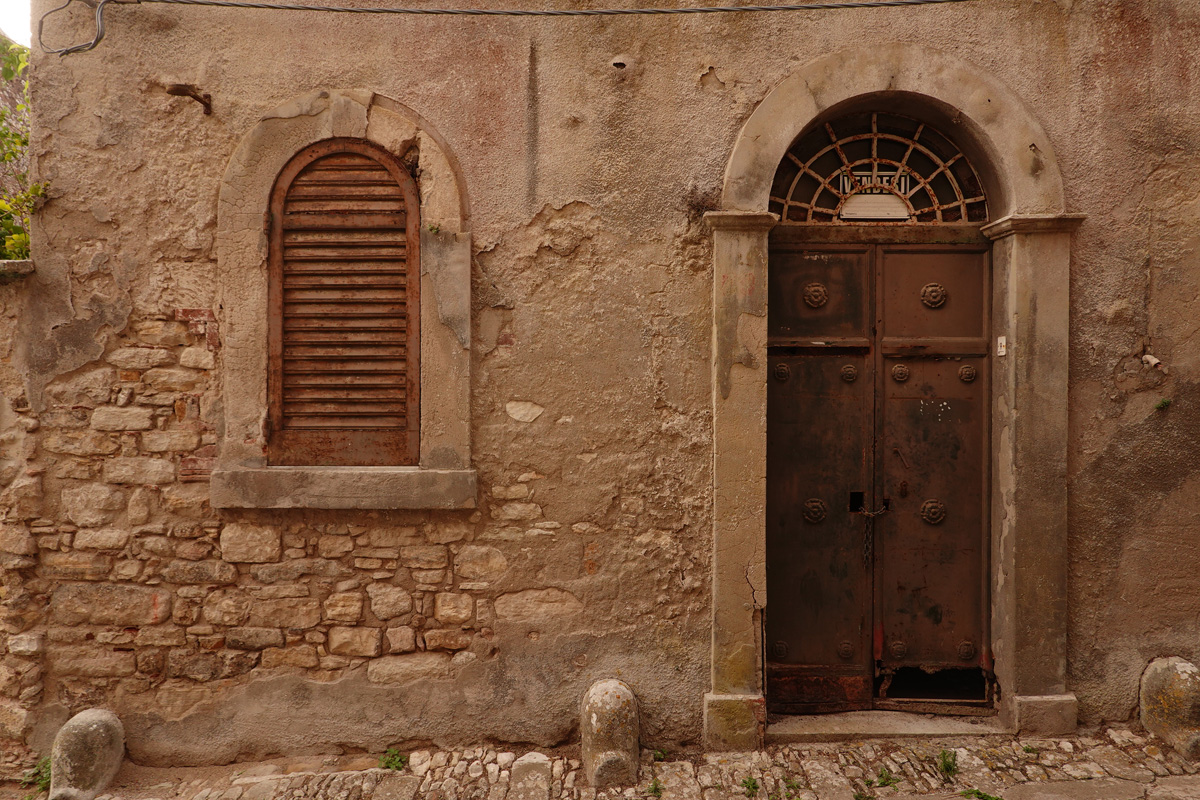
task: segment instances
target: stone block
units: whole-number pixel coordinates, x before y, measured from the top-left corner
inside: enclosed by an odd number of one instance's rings
[[[442,545],[411,545],[400,547],[400,560],[402,565],[409,568],[422,569],[442,569],[448,566],[448,549]]]
[[[704,744],[706,749],[717,752],[755,750],[762,746],[766,717],[765,701],[762,695],[706,693],[704,697]]]
[[[194,369],[203,370],[211,370],[215,368],[215,356],[214,352],[209,350],[205,347],[190,347],[183,350],[180,356],[179,362],[181,366]]]
[[[45,639],[44,634],[37,632],[30,632],[10,636],[7,643],[8,651],[11,655],[30,657],[40,655],[45,649]]]
[[[204,483],[185,483],[166,486],[161,490],[160,497],[162,509],[166,512],[174,515],[196,519],[204,518],[208,510],[206,503],[208,498],[207,487]]]
[[[170,364],[174,361],[171,351],[163,348],[143,347],[127,347],[115,350],[107,355],[106,361],[117,368],[131,370],[145,370]]]
[[[303,575],[331,578],[345,577],[353,574],[351,570],[336,561],[324,559],[295,559],[277,564],[269,564],[253,567],[252,572],[253,576],[262,583],[289,582],[294,582]]]
[[[148,457],[115,457],[105,461],[102,470],[103,480],[108,483],[125,484],[165,484],[175,481],[175,464],[168,460]]]
[[[381,649],[381,630],[377,628],[360,628],[334,627],[329,630],[327,644],[328,651],[333,655],[371,657],[380,655]]]
[[[92,708],[75,715],[61,728],[55,737],[51,752],[51,776],[50,797],[56,800],[93,800],[114,778],[123,761],[125,749],[124,729],[120,721],[111,711]]]
[[[136,634],[134,642],[138,647],[179,647],[184,645],[186,641],[185,633],[182,629],[172,626],[164,626],[162,627],[143,627]]]
[[[61,496],[63,511],[71,522],[82,527],[95,527],[112,521],[116,515],[125,505],[125,496],[123,492],[113,487],[100,484],[84,484],[63,489]]]
[[[339,558],[351,552],[354,548],[354,542],[352,538],[348,536],[342,536],[331,535],[327,536],[320,536],[318,540],[318,555],[323,558]]]
[[[73,546],[78,550],[122,550],[128,542],[130,536],[129,531],[115,528],[105,529],[87,529],[78,531],[75,535]]]
[[[42,449],[50,452],[78,456],[86,456],[109,455],[116,452],[120,447],[117,441],[107,433],[91,430],[51,430],[44,435],[40,443]]]
[[[149,407],[135,406],[122,407],[112,406],[100,406],[93,411],[90,424],[93,429],[99,431],[143,431],[153,428],[153,419],[154,409]]]
[[[1146,794],[1146,800],[1193,800],[1200,797],[1200,775],[1188,775],[1184,776],[1174,776],[1158,778]]]
[[[156,453],[171,452],[182,452],[195,450],[200,444],[200,435],[197,431],[181,430],[172,430],[170,431],[147,431],[141,434],[141,447],[143,451]]]
[[[461,541],[469,536],[473,531],[475,526],[467,522],[448,521],[427,527],[426,536],[431,543],[444,544]]]
[[[173,560],[162,571],[163,580],[177,584],[230,584],[235,582],[238,574],[236,567],[223,561],[210,560],[196,561]]]
[[[250,613],[251,605],[250,598],[238,589],[222,589],[211,593],[204,599],[203,608],[203,619],[210,624],[230,626],[236,626],[244,624]]]
[[[435,597],[434,617],[445,624],[462,624],[470,621],[474,614],[474,599],[468,594],[440,592]]]
[[[388,653],[403,653],[415,651],[416,647],[415,630],[409,626],[400,626],[386,629],[386,638],[388,642]]]
[[[182,367],[161,367],[148,370],[142,375],[142,381],[158,392],[186,392],[196,390],[204,379],[204,373]]]
[[[386,584],[373,583],[368,585],[366,590],[370,600],[372,614],[381,620],[390,619],[412,611],[413,605],[412,598],[409,592],[400,587]]]
[[[1021,784],[1004,790],[1004,800],[1141,800],[1145,795],[1146,787],[1138,782],[1110,779],[1090,779],[1087,780]]]
[[[287,629],[306,629],[314,627],[320,623],[322,618],[321,604],[314,598],[280,598],[257,600],[252,604],[248,622],[250,626],[275,627]]]
[[[305,644],[287,648],[270,648],[263,651],[260,664],[265,668],[270,668],[286,666],[297,667],[308,669],[316,668],[320,662],[316,648],[312,645]]]
[[[491,492],[493,497],[500,500],[521,500],[527,497],[529,492],[529,487],[525,484],[516,484],[507,486],[493,486]]]
[[[499,521],[531,521],[542,517],[542,510],[540,506],[534,503],[516,502],[508,502],[492,510],[492,518]]]
[[[102,580],[108,576],[113,566],[113,557],[99,553],[83,552],[50,552],[41,554],[42,577],[64,580],[80,580],[91,581]]]
[[[517,759],[511,768],[510,785],[507,800],[548,800],[551,781],[552,763],[548,756],[537,752],[530,752]]]
[[[598,789],[631,786],[637,782],[640,748],[640,726],[637,700],[631,688],[619,680],[609,679],[595,682],[584,695],[581,706],[581,728],[583,769],[590,786]]]
[[[401,527],[373,528],[367,531],[366,536],[371,547],[399,547],[413,544],[420,540],[421,536],[417,528],[410,526]]]
[[[172,320],[146,320],[137,324],[136,331],[138,340],[146,344],[170,347],[184,345],[189,342],[187,326],[183,323]]]
[[[284,637],[281,630],[274,628],[241,627],[229,629],[225,635],[226,646],[232,649],[251,651],[256,651],[271,647],[278,648],[284,646]]]
[[[281,553],[281,540],[279,531],[271,527],[239,523],[227,523],[223,528],[220,535],[220,543],[223,560],[230,562],[262,563],[279,561]]]
[[[558,589],[533,589],[502,595],[494,601],[497,618],[501,621],[536,622],[544,622],[578,613],[582,608],[582,603],[571,593]]]
[[[356,622],[361,619],[364,603],[363,596],[357,592],[338,592],[330,595],[323,604],[326,619],[342,622]]]
[[[501,551],[494,547],[482,545],[468,545],[461,548],[454,560],[455,572],[461,577],[468,580],[475,580],[494,581],[501,577],[507,569],[507,560]]]
[[[1179,656],[1153,660],[1142,675],[1140,687],[1140,720],[1147,730],[1165,740],[1188,760],[1197,760],[1200,756],[1200,668]]]
[[[210,681],[220,676],[222,671],[222,663],[219,655],[211,652],[197,653],[191,653],[181,650],[173,650],[168,653],[167,666],[168,677],[185,678],[200,682]]]
[[[47,650],[47,660],[50,672],[59,676],[96,677],[124,677],[132,675],[136,672],[135,654],[131,651],[110,651],[93,644],[87,645],[51,645]]]
[[[38,550],[37,540],[31,533],[26,525],[15,523],[0,523],[0,551],[20,555],[37,555]]]
[[[451,673],[451,656],[447,653],[434,653],[426,652],[404,655],[386,656],[372,660],[367,666],[367,675],[370,682],[384,684],[404,684],[427,681],[433,679],[449,677]]]
[[[425,645],[427,650],[463,650],[469,646],[472,638],[470,634],[458,629],[433,629],[424,632]]]
[[[55,623],[63,625],[93,624],[126,627],[162,624],[171,617],[172,594],[164,589],[106,583],[101,584],[66,584],[55,587],[50,600],[50,618]]]
[[[380,780],[371,796],[372,800],[413,800],[421,783],[421,779],[415,775],[387,775]]]
[[[0,697],[0,738],[20,740],[24,739],[26,731],[30,723],[30,711],[19,704],[17,700]]]
[[[1077,726],[1078,703],[1075,695],[1069,693],[1058,695],[1016,695],[1012,700],[1018,729],[1022,734],[1040,736],[1060,736],[1073,734]]]

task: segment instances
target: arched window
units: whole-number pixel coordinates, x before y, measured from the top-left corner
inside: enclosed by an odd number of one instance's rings
[[[871,221],[927,223],[987,222],[987,203],[979,179],[964,154],[947,137],[925,123],[898,114],[871,112],[851,114],[813,127],[798,138],[779,166],[771,189],[770,210],[780,215],[782,223],[847,223]]]
[[[270,197],[269,285],[268,463],[272,465],[416,465],[419,457],[419,203],[416,185],[402,163],[384,149],[365,140],[344,138],[319,141],[296,154],[279,173]]]

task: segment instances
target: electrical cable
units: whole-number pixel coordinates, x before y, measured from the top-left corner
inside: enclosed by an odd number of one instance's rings
[[[373,14],[390,14],[434,16],[565,17],[628,16],[829,10],[930,5],[974,1],[970,0],[836,0],[799,4],[657,8],[547,9],[416,8],[400,7],[358,7],[307,5],[286,3],[256,2],[249,0],[101,0],[95,7],[96,33],[92,41],[63,48],[50,48],[45,45],[42,34],[43,23],[47,17],[68,7],[74,0],[67,0],[64,4],[44,14],[38,21],[38,44],[45,53],[63,55],[94,49],[104,37],[103,9],[111,2],[122,4],[157,3],[162,4],[208,6],[231,8]]]

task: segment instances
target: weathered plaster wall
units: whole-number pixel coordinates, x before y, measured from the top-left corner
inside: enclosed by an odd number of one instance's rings
[[[1198,489],[1196,311],[1200,85],[1189,64],[1200,43],[1200,9],[1186,0],[1074,3],[988,0],[952,6],[803,14],[567,20],[366,18],[211,8],[109,5],[107,39],[89,54],[34,58],[35,167],[52,189],[35,227],[36,276],[0,288],[0,357],[5,655],[0,666],[0,729],[40,736],[69,710],[105,703],[125,713],[135,758],[182,763],[424,740],[446,743],[484,738],[552,743],[571,736],[577,700],[592,678],[618,676],[640,693],[648,742],[696,741],[709,666],[711,253],[700,215],[715,206],[733,140],[756,102],[798,65],[851,44],[906,41],[956,54],[997,77],[1037,110],[1059,158],[1070,210],[1086,213],[1072,269],[1071,676],[1085,719],[1128,717],[1143,664],[1158,654],[1200,658],[1200,552],[1192,542]],[[362,87],[396,99],[434,123],[460,161],[469,196],[473,242],[471,445],[481,488],[478,512],[220,511],[208,506],[206,477],[220,432],[221,340],[215,240],[219,183],[240,140],[271,109],[315,90]],[[90,39],[90,14],[81,8],[46,25],[53,42]],[[213,96],[213,115],[163,87],[190,82]],[[383,582],[397,599],[389,609],[366,591]],[[1167,372],[1141,367],[1145,352],[1163,359]]]

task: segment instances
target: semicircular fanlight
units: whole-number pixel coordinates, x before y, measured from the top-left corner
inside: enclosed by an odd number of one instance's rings
[[[987,201],[977,174],[963,153],[948,138],[929,125],[901,115],[882,112],[855,113],[814,127],[797,138],[780,164],[773,183],[769,207],[785,223],[832,223],[887,222],[937,223],[984,222],[988,219]]]

